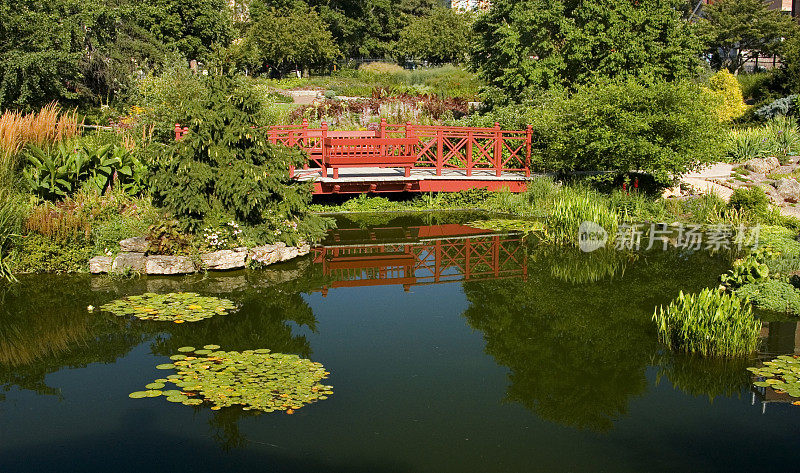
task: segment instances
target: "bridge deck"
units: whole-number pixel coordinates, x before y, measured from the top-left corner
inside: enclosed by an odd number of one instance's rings
[[[412,169],[409,177],[405,177],[403,168],[362,167],[364,168],[340,168],[338,177],[322,177],[320,169],[301,169],[295,171],[295,178],[302,181],[313,181],[315,186],[314,193],[318,194],[339,193],[384,192],[451,192],[479,188],[487,188],[491,190],[499,190],[505,187],[514,192],[524,191],[527,183],[533,177],[526,177],[524,173],[503,171],[499,177],[493,169],[473,169],[470,176],[464,169],[443,169],[440,176],[436,174],[436,169]]]

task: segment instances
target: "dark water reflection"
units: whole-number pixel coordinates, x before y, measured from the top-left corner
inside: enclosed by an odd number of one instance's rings
[[[655,252],[633,255],[600,251],[589,254],[561,251],[522,241],[518,235],[498,235],[464,226],[475,215],[410,219],[383,215],[341,221],[339,230],[307,257],[264,270],[174,278],[115,279],[85,276],[25,276],[19,285],[0,292],[0,439],[0,471],[98,471],[113,463],[119,471],[138,471],[156,462],[162,470],[197,468],[225,471],[515,471],[537,469],[597,470],[727,470],[768,464],[781,451],[781,462],[800,456],[786,451],[800,417],[791,406],[776,403],[764,413],[751,403],[746,360],[715,361],[665,353],[658,345],[650,319],[654,306],[668,302],[679,290],[694,291],[713,284],[728,265],[724,258],[701,253]],[[184,346],[210,343],[237,350],[264,347],[322,361],[331,372],[336,394],[291,416],[176,406],[159,399],[131,400],[126,395],[160,375],[153,367]],[[242,307],[238,313],[191,324],[145,323],[85,310],[125,295],[186,290],[230,298]],[[794,352],[795,321],[771,322],[766,347],[773,352]]]

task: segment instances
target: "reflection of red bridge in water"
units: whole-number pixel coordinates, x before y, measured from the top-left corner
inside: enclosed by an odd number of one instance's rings
[[[412,286],[434,284],[457,281],[484,280],[527,276],[527,263],[521,235],[500,234],[457,224],[409,227],[391,227],[368,229],[341,229],[333,232],[328,243],[313,250],[315,264],[321,264],[324,275],[333,281],[319,290],[326,296],[329,288],[392,285],[402,285],[407,292]]]

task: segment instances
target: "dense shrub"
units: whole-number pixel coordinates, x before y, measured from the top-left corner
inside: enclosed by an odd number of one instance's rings
[[[735,162],[742,162],[750,159],[771,156],[778,157],[782,159],[800,152],[800,135],[795,118],[791,117],[778,116],[761,126],[731,130],[728,135],[727,152],[728,157]]]
[[[721,69],[709,79],[709,91],[719,99],[718,115],[719,119],[724,122],[730,121],[741,117],[747,109],[747,105],[745,104],[741,87],[735,76],[725,69]]]
[[[274,218],[292,221],[302,216],[311,197],[310,184],[294,181],[289,175],[290,166],[301,166],[305,159],[299,151],[270,144],[264,132],[255,127],[253,112],[256,106],[247,91],[236,91],[234,81],[223,76],[212,76],[207,79],[208,95],[192,103],[189,112],[189,134],[173,145],[172,156],[155,165],[152,182],[155,201],[169,210],[180,222],[184,230],[199,230],[204,219],[215,213],[223,212],[239,222],[252,225],[264,224]]]
[[[765,213],[768,207],[769,199],[761,187],[756,186],[748,188],[738,188],[734,191],[729,200],[729,207],[751,213],[757,215]]]
[[[582,88],[570,96],[559,93],[546,93],[521,105],[498,108],[489,114],[473,120],[473,124],[488,125],[496,121],[508,129],[522,129],[529,124],[533,126],[535,141],[534,165],[544,170],[561,171],[616,171],[621,173],[640,171],[649,173],[662,183],[669,182],[672,176],[686,171],[699,164],[716,160],[720,153],[721,124],[716,117],[717,100],[710,94],[689,83],[660,83],[648,86],[633,82],[621,82],[602,86]]]
[[[747,300],[760,309],[783,313],[800,314],[800,292],[792,285],[782,280],[772,279],[765,279],[746,284],[736,290],[736,295]]]
[[[669,348],[673,350],[699,354],[703,356],[737,356],[748,355],[756,350],[761,326],[761,322],[753,318],[751,307],[747,302],[733,295],[723,294],[713,289],[705,289],[699,293],[686,295],[682,292],[666,307],[662,306],[656,309],[652,317],[656,323],[660,340]]]
[[[796,104],[798,95],[790,95],[785,97],[782,97],[758,108],[755,113],[757,117],[763,120],[769,120],[781,116],[786,116],[793,115],[796,110]]]

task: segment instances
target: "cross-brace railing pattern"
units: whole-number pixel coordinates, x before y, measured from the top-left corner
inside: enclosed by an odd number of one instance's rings
[[[324,246],[314,249],[314,263],[322,265],[323,274],[332,280],[330,287],[354,287],[384,285],[402,285],[407,290],[412,286],[450,282],[527,276],[527,262],[521,237],[517,235],[499,235],[451,238],[413,243],[398,243],[352,246]],[[321,290],[327,293],[327,286]]]
[[[374,140],[395,138],[414,139],[418,141],[413,162],[413,169],[434,169],[438,177],[446,170],[462,170],[469,177],[476,171],[492,171],[499,177],[504,172],[524,172],[527,177],[531,175],[532,129],[529,125],[525,131],[502,130],[497,122],[492,128],[437,126],[419,126],[411,124],[389,124],[384,120],[373,130],[331,130],[324,121],[319,128],[311,128],[305,119],[301,125],[276,125],[262,128],[271,143],[300,148],[307,152],[309,160],[303,169],[320,170],[323,176],[331,165],[329,154],[331,147],[324,145],[329,138]],[[188,130],[176,124],[175,132],[176,140],[181,139]],[[375,164],[365,162],[365,168]]]

